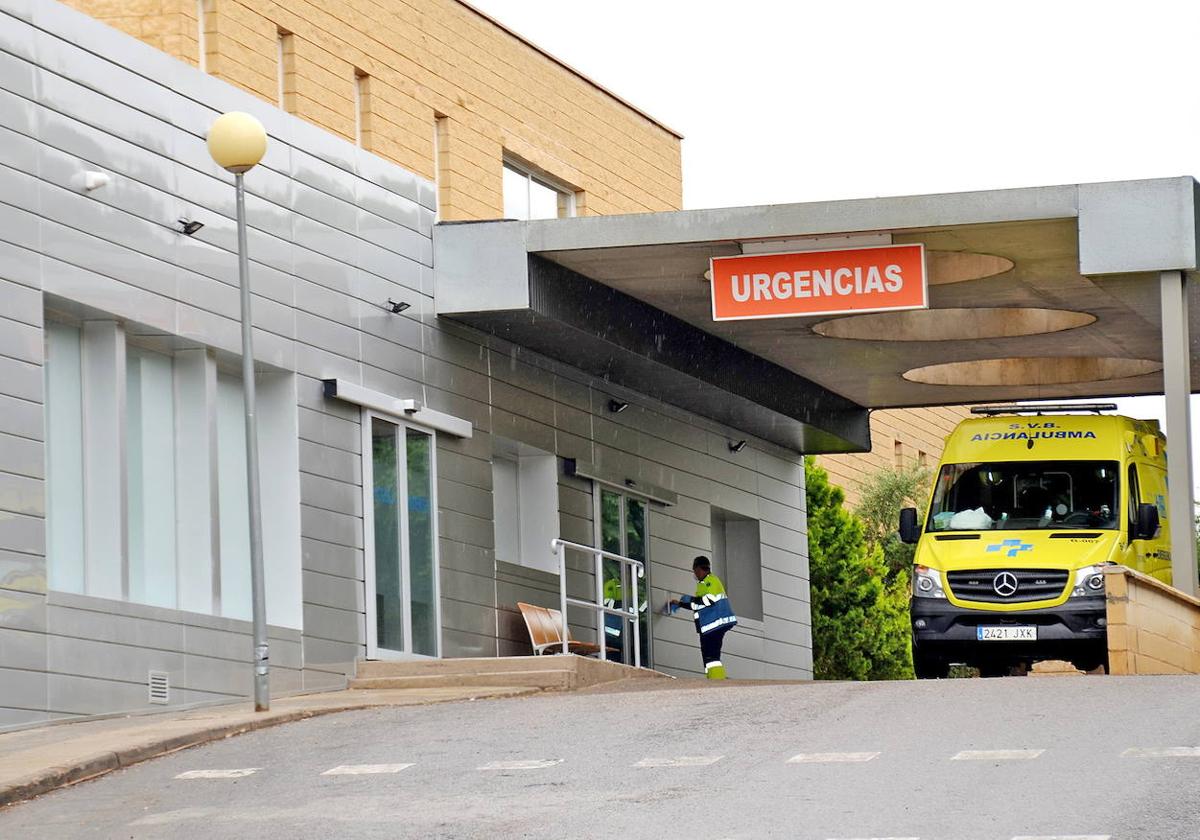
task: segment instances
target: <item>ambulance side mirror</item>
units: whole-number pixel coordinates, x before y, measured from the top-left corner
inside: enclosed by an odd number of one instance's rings
[[[908,544],[913,544],[917,543],[921,535],[921,528],[918,522],[918,513],[916,508],[909,508],[901,509],[899,519],[899,537],[902,542]]]
[[[1159,513],[1156,505],[1149,503],[1139,503],[1137,510],[1136,533],[1132,539],[1152,539],[1157,535],[1160,525]]]

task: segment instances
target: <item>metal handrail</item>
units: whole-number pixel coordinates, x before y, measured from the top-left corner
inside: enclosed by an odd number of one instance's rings
[[[569,653],[569,637],[567,607],[571,605],[594,609],[596,613],[600,660],[606,660],[607,647],[604,635],[603,615],[608,614],[620,616],[631,623],[635,667],[641,667],[640,654],[640,628],[637,591],[637,571],[641,570],[644,576],[644,562],[593,547],[556,538],[551,541],[551,546],[558,558],[560,581],[560,608],[562,624],[561,636],[563,654]],[[593,556],[596,591],[596,602],[567,597],[567,579],[566,552],[569,548]],[[633,606],[629,608],[610,608],[603,604],[603,573],[602,562],[606,559],[622,564],[622,578],[626,566],[631,567],[634,573],[632,583],[634,591]]]

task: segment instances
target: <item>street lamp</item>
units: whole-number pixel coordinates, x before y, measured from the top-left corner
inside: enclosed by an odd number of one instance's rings
[[[252,346],[252,327],[243,175],[260,162],[267,149],[267,134],[261,123],[252,115],[241,112],[230,112],[219,117],[209,129],[207,140],[208,151],[215,162],[235,176],[239,279],[241,306],[242,369],[244,397],[252,604],[254,659],[254,698],[256,711],[269,711],[269,665],[261,523],[261,509],[256,418],[255,374]]]

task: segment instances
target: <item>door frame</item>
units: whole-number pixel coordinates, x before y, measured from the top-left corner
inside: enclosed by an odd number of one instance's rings
[[[440,585],[439,510],[437,495],[437,432],[433,429],[372,408],[363,407],[361,414],[362,506],[364,578],[363,582],[366,659],[382,660],[431,659],[441,658],[443,650],[441,589]],[[410,429],[430,437],[430,514],[431,518],[434,610],[436,623],[435,644],[436,651],[434,655],[412,653],[412,622],[408,495],[407,445],[397,447],[398,466],[396,475],[404,477],[404,487],[397,489],[398,498],[402,496],[399,519],[400,573],[403,594],[403,637],[409,650],[399,651],[379,647],[377,621],[375,610],[375,553],[373,457],[372,421],[376,418],[398,427],[398,435],[405,435]]]

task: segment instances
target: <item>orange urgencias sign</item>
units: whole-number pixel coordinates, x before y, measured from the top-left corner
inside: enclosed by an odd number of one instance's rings
[[[924,251],[922,243],[845,249],[720,257],[711,258],[713,317],[715,321],[824,315],[922,308],[928,307]]]

